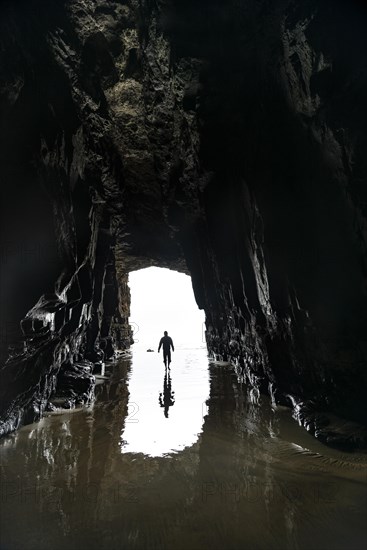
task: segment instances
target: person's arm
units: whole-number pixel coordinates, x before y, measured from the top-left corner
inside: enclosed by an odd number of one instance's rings
[[[173,351],[174,351],[174,347],[173,342],[171,337],[170,339],[170,343]]]
[[[159,354],[162,345],[162,341],[163,339],[162,337],[159,344],[158,352]]]

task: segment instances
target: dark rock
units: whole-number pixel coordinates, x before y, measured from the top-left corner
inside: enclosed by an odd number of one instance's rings
[[[84,361],[83,363],[63,364],[61,367],[57,377],[57,381],[55,391],[51,396],[50,401],[64,399],[63,408],[69,408],[76,404],[83,404],[88,403],[94,398],[95,377],[92,375],[93,365]],[[65,403],[68,405],[65,407]]]
[[[114,340],[111,336],[109,337],[101,338],[100,341],[100,347],[103,352],[104,352],[104,356],[105,360],[109,360],[113,358],[115,355],[115,351]]]
[[[286,407],[292,408],[293,404],[291,399],[289,396],[282,393],[276,390],[275,390],[272,395],[273,395],[274,404]]]
[[[346,421],[328,412],[321,412],[316,409],[316,404],[312,402],[297,402],[293,397],[294,412],[294,416],[302,426],[319,440],[328,445],[342,450],[349,451],[366,449],[367,445],[367,428],[359,423]]]
[[[53,412],[58,408],[50,401],[49,401],[46,406],[45,411],[46,412]]]
[[[103,362],[104,358],[104,354],[103,350],[99,349],[93,349],[85,354],[86,359],[91,362],[94,363],[98,363]]]
[[[95,376],[97,374],[102,375],[104,372],[104,362],[100,361],[99,362],[95,362],[93,366],[92,372]]]

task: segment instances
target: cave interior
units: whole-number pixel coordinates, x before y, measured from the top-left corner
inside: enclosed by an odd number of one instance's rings
[[[67,408],[93,400],[95,376],[103,363],[131,346],[129,272],[151,266],[165,267],[190,275],[197,306],[205,311],[207,347],[212,358],[228,362],[241,371],[249,387],[270,396],[275,403],[293,408],[297,420],[311,433],[328,444],[351,449],[367,447],[367,411],[365,406],[367,350],[366,248],[367,238],[366,130],[367,40],[363,3],[336,1],[225,1],[81,0],[53,3],[36,0],[2,1],[0,22],[1,302],[0,436],[41,418],[57,399]],[[343,418],[342,428],[332,419]]]

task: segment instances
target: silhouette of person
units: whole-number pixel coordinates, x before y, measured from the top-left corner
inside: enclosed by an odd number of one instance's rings
[[[161,339],[159,344],[158,353],[159,353],[162,346],[163,346],[163,361],[166,366],[168,362],[168,366],[170,369],[169,365],[171,361],[171,346],[173,351],[174,351],[174,347],[172,339],[168,336],[168,332],[164,330],[164,335]]]
[[[164,384],[163,392],[159,394],[159,402],[160,406],[164,408],[164,417],[168,418],[169,407],[174,405],[175,402],[174,391],[172,391],[172,384],[171,379],[166,367],[165,371]]]

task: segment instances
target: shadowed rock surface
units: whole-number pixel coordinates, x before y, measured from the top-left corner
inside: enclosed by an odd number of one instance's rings
[[[206,312],[208,349],[217,359],[232,361],[252,387],[270,394],[275,402],[292,406],[299,421],[324,442],[352,448],[366,446],[367,411],[365,405],[367,344],[366,255],[367,226],[366,151],[366,10],[361,2],[237,1],[128,0],[121,2],[92,0],[60,1],[1,2],[0,33],[1,274],[1,314],[2,346],[0,434],[8,433],[20,424],[38,419],[64,383],[68,388],[73,377],[82,402],[92,398],[93,375],[86,373],[85,360],[97,364],[130,345],[128,271],[154,265],[190,273],[198,306]],[[347,419],[344,430],[333,429],[334,415]]]

